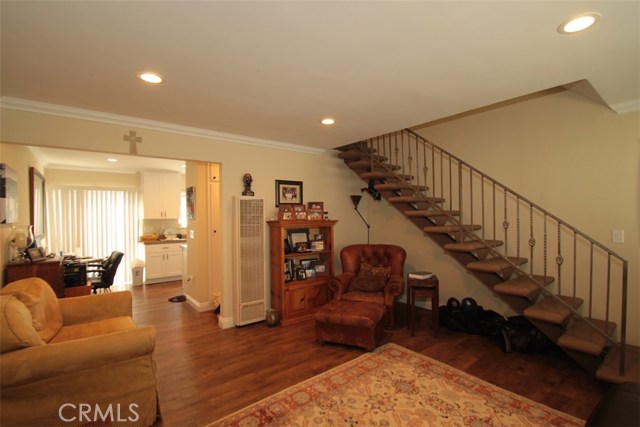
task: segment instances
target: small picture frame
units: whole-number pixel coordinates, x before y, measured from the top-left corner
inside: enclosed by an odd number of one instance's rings
[[[284,274],[285,282],[289,282],[293,280],[292,273],[286,270]]]
[[[316,277],[316,272],[314,268],[309,268],[305,269],[305,275],[307,279],[314,278]]]
[[[308,243],[306,242],[300,242],[296,243],[296,252],[309,252]]]
[[[294,219],[294,216],[293,211],[291,205],[284,205],[279,207],[279,220],[282,221],[290,221]]]
[[[324,249],[324,241],[322,240],[312,240],[314,241],[310,241],[310,249],[313,251],[323,251]]]
[[[296,244],[302,242],[307,243],[309,240],[309,234],[308,229],[288,229],[288,236],[289,242],[292,248],[296,248]]]
[[[318,233],[314,235],[314,240],[318,241],[319,240],[324,240],[324,235],[319,233]]]
[[[323,220],[324,217],[323,212],[323,202],[308,202],[307,214],[308,220],[312,221],[316,221]]]
[[[315,269],[316,276],[320,277],[325,276],[329,276],[329,273],[328,266],[327,262],[319,261],[313,264],[314,271]]]
[[[44,256],[42,248],[28,248],[27,250],[27,254],[30,260],[33,262],[39,261],[45,259],[46,257]]]
[[[301,259],[300,261],[300,265],[304,267],[306,269],[311,268],[314,264],[318,262],[320,260],[317,258],[309,258],[307,259]]]
[[[294,217],[297,220],[307,220],[307,213],[306,209],[304,205],[293,205],[293,209]]]
[[[289,239],[284,239],[284,246],[285,254],[291,253],[295,251],[294,250],[289,241]]]
[[[293,205],[294,204],[303,204],[303,184],[301,181],[297,181],[275,180],[275,189],[276,193],[275,198],[276,207],[285,204]]]
[[[298,280],[304,280],[306,279],[306,275],[305,268],[301,266],[299,266],[295,268],[295,279]]]

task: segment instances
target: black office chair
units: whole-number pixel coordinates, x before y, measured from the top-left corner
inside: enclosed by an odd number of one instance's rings
[[[88,282],[91,286],[93,294],[96,294],[98,289],[102,289],[105,292],[110,292],[118,267],[122,259],[124,254],[118,251],[113,251],[110,256],[96,263],[89,263],[87,266]]]

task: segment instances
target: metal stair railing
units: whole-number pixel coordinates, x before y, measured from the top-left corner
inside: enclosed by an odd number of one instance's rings
[[[544,295],[552,298],[570,310],[574,319],[582,319],[613,345],[620,347],[620,375],[624,374],[626,341],[628,261],[605,246],[536,204],[423,137],[408,129],[404,129],[358,142],[356,146],[369,158],[371,170],[376,169],[394,173],[398,181],[404,183],[407,192],[432,198],[437,202],[426,202],[430,210],[449,217],[447,222],[460,227],[453,237],[460,242],[470,238],[483,242],[491,255],[505,259],[517,275],[525,275],[540,287]],[[595,316],[603,316],[607,326],[615,313],[620,325],[618,342],[589,320]],[[555,294],[533,276],[535,271],[540,272],[539,263],[544,277],[552,275],[550,264],[555,264]],[[517,258],[527,254],[529,273],[507,258],[514,251]],[[585,304],[577,309],[563,301],[559,295],[583,298]],[[480,234],[464,226],[465,222],[481,225]],[[503,239],[503,246],[495,248],[486,241]],[[572,285],[569,294],[562,292],[566,280]],[[619,299],[613,300],[614,293],[620,295]]]

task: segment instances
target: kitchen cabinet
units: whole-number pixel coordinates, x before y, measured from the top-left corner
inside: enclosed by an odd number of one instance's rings
[[[182,279],[183,269],[183,259],[181,246],[185,242],[177,241],[179,242],[169,243],[165,242],[145,245],[145,284],[156,283]]]
[[[142,172],[142,193],[145,219],[176,219],[180,217],[180,177],[178,173],[166,172]]]

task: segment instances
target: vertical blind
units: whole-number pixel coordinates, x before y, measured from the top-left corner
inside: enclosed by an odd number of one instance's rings
[[[125,254],[115,277],[114,284],[116,288],[121,288],[132,281],[130,269],[132,260],[136,258],[139,232],[139,223],[138,192],[133,190],[107,189],[90,189],[67,187],[48,187],[47,192],[47,240],[51,253],[72,252],[79,256],[89,256],[96,258],[108,257],[112,251],[117,250]]]

